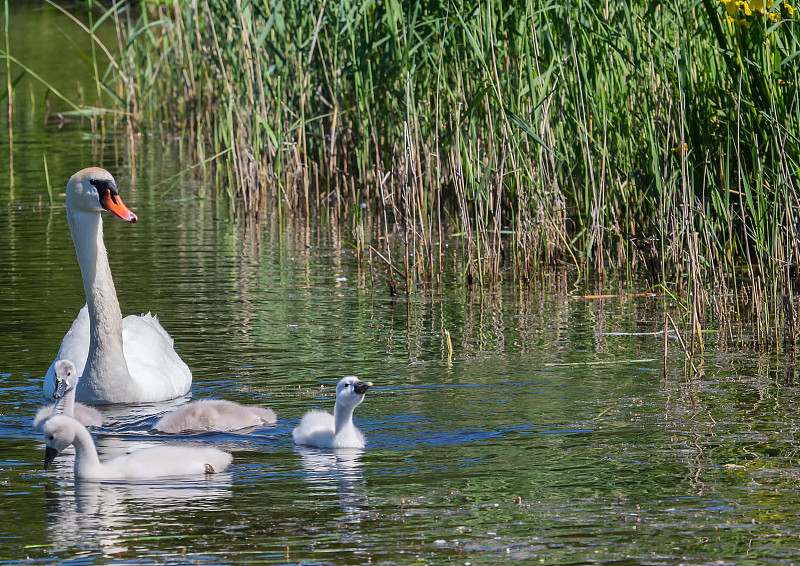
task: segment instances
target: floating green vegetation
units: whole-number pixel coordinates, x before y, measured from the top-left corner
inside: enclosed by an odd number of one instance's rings
[[[715,0],[655,2],[445,0],[402,2],[396,0],[176,0],[172,2],[142,1],[134,13],[125,1],[96,9],[85,30],[91,34],[103,22],[117,26],[119,43],[116,56],[98,45],[91,58],[111,57],[105,65],[95,64],[97,93],[116,112],[96,113],[92,120],[123,120],[130,132],[179,133],[194,152],[196,161],[247,218],[320,218],[353,231],[350,239],[368,261],[385,265],[390,288],[404,290],[443,285],[444,241],[457,250],[464,282],[490,286],[511,275],[523,284],[553,266],[577,269],[584,281],[620,280],[662,291],[682,304],[693,341],[702,346],[702,327],[710,322],[730,335],[733,323],[755,321],[759,346],[796,341],[798,302],[794,292],[798,268],[798,122],[796,18],[791,2]]]

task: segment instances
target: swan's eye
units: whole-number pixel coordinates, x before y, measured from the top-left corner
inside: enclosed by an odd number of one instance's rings
[[[50,435],[49,438],[49,440],[53,441],[55,439],[54,435]]]
[[[108,192],[113,203],[117,204],[117,197],[119,193],[116,183],[113,179],[93,179],[89,182],[97,189],[102,202],[102,197],[104,193]]]

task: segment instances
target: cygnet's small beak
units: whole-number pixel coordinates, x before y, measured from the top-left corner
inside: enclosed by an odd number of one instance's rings
[[[357,381],[353,386],[353,390],[360,395],[365,393],[367,389],[373,386],[373,382],[367,382]]]
[[[66,393],[68,386],[66,380],[60,379],[56,379],[56,388],[53,394],[53,398],[57,400],[62,398]]]
[[[48,446],[46,448],[45,454],[44,469],[47,470],[50,465],[58,455],[59,451],[52,447]]]

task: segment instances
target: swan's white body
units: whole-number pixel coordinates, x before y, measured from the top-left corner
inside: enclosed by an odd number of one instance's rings
[[[101,211],[105,209],[132,223],[138,218],[120,201],[113,177],[102,168],[87,168],[73,175],[67,184],[66,199],[67,218],[81,271],[87,304],[81,311],[62,341],[56,360],[71,359],[82,376],[77,389],[77,400],[99,404],[157,402],[176,398],[187,393],[191,386],[192,378],[190,370],[175,352],[172,339],[152,314],[122,318],[104,243]],[[44,393],[47,398],[53,398],[54,363],[49,368],[44,381]]]
[[[271,424],[277,421],[276,416],[273,410],[259,407],[247,406],[224,400],[199,400],[182,406],[162,417],[154,427],[157,431],[174,434],[186,431],[231,431],[266,424]]]
[[[46,420],[56,414],[63,414],[74,418],[83,425],[87,427],[99,427],[102,423],[102,415],[94,408],[75,401],[76,389],[80,376],[72,362],[65,358],[54,363],[55,376],[54,395],[57,400],[54,404],[40,408],[33,421],[35,431],[41,431]]]
[[[337,386],[336,402],[333,415],[327,412],[316,410],[306,413],[299,424],[293,431],[294,443],[325,448],[364,448],[365,444],[364,436],[354,424],[352,419],[354,410],[363,400],[366,389],[372,386],[372,382],[362,382],[354,376],[349,376],[342,379]]]
[[[47,420],[44,426],[44,438],[46,446],[45,465],[46,470],[57,455],[70,445],[74,445],[76,452],[74,467],[75,477],[79,479],[134,479],[214,473],[223,471],[232,461],[231,454],[212,447],[167,445],[143,449],[133,453],[120,456],[105,462],[100,461],[93,441],[87,429],[74,419],[63,415],[56,415]]]

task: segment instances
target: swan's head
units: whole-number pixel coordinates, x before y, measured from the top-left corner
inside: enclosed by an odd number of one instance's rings
[[[372,382],[363,382],[354,376],[346,376],[338,384],[336,397],[337,403],[342,403],[349,406],[357,406],[363,401],[364,395],[369,387],[372,387]]]
[[[67,209],[86,212],[98,212],[105,210],[130,223],[135,223],[138,219],[136,215],[124,205],[119,195],[117,183],[111,174],[104,169],[96,167],[90,167],[77,172],[70,179],[67,185],[66,193]]]
[[[55,390],[52,397],[57,400],[62,398],[68,391],[75,388],[80,377],[74,365],[70,360],[62,359],[56,362],[54,367],[55,373]]]
[[[43,435],[46,447],[45,455],[44,468],[46,470],[59,453],[75,442],[77,428],[83,426],[74,419],[65,415],[54,415],[45,422]]]

